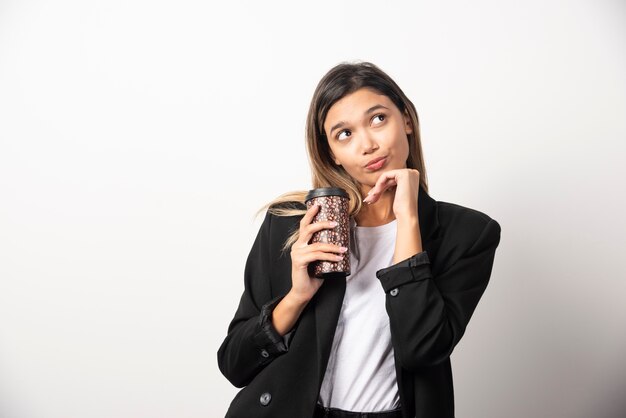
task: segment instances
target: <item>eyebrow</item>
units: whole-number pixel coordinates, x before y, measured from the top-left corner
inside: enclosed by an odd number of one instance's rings
[[[380,104],[378,104],[371,107],[367,110],[364,113],[364,115],[370,114],[376,110],[381,109],[381,108],[389,110],[388,108]],[[340,121],[331,128],[330,132],[330,136],[332,136],[333,131],[346,125],[347,123],[343,121]]]

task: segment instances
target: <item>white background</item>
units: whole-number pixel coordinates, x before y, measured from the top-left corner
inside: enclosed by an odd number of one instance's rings
[[[304,145],[304,121],[313,90],[324,73],[343,60],[369,60],[390,74],[414,102],[419,115],[431,197],[480,210],[500,222],[502,233],[490,284],[452,358],[458,418],[538,417],[612,418],[626,415],[626,305],[625,146],[626,131],[626,3],[618,0],[386,2],[242,2],[107,0],[75,1],[0,0],[0,418],[183,418],[222,417],[237,391],[218,371],[216,355],[243,290],[243,265],[262,219],[251,217],[259,206],[285,191],[310,188],[310,175]]]

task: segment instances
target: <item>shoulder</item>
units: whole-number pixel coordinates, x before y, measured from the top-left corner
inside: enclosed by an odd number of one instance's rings
[[[449,224],[472,226],[480,228],[484,226],[494,219],[483,212],[476,209],[449,202],[441,201],[437,201],[437,210],[440,224],[450,225]]]
[[[480,251],[484,246],[494,247],[498,245],[500,238],[501,229],[499,223],[490,216],[483,212],[476,209],[449,202],[441,201],[437,201],[437,212],[440,229],[440,234],[445,242],[461,251],[466,252],[475,248]]]
[[[305,204],[297,201],[290,201],[288,202],[283,202],[270,206],[266,212],[265,216],[264,225],[275,235],[281,235],[290,234],[295,228],[299,227],[299,223],[307,209]]]
[[[283,202],[272,205],[270,208],[275,209],[291,209],[306,210],[306,206],[304,203],[296,201],[290,201],[286,202]]]

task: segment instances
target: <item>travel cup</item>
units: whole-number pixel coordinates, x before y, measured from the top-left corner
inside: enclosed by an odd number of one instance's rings
[[[312,223],[324,221],[334,221],[339,224],[333,229],[324,229],[313,234],[309,244],[320,242],[323,243],[328,243],[349,248],[344,254],[337,254],[343,256],[342,260],[335,262],[323,260],[318,260],[309,264],[309,274],[315,277],[324,279],[335,278],[341,278],[350,275],[350,233],[349,210],[349,196],[344,189],[331,187],[311,189],[306,196],[305,203],[308,209],[315,204],[321,205],[313,219]]]

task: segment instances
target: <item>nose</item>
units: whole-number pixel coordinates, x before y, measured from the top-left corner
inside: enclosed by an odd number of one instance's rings
[[[364,132],[361,136],[361,144],[362,152],[364,155],[369,154],[377,150],[379,147],[377,143],[373,137],[368,132]]]

